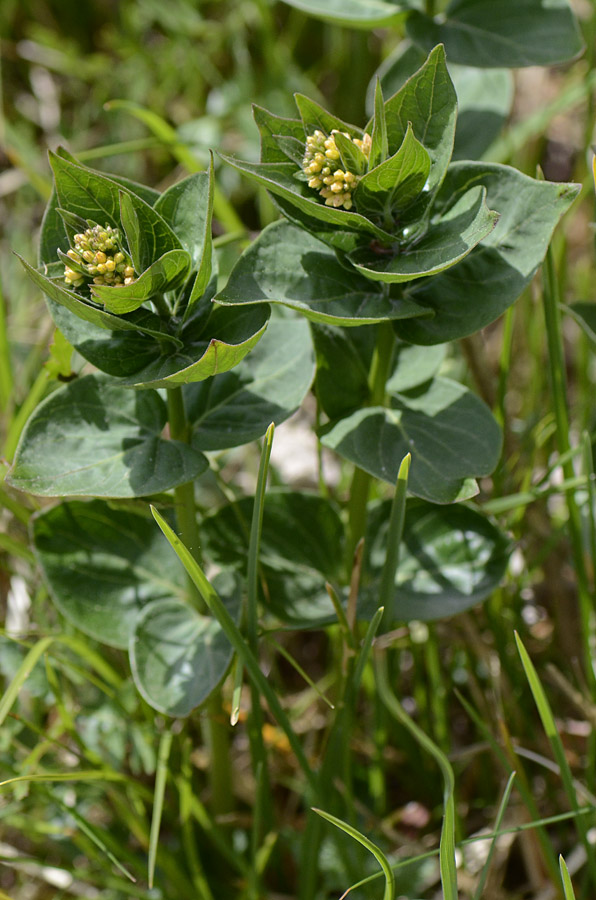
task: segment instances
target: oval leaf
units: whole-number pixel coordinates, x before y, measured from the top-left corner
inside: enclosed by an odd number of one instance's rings
[[[225,676],[233,656],[233,649],[216,619],[201,615],[187,604],[175,599],[151,602],[140,611],[129,644],[131,668],[137,689],[154,709],[171,716],[187,716],[194,709],[207,700]],[[213,585],[236,620],[241,606],[241,582],[228,573],[222,573],[214,578]]]
[[[283,0],[288,4],[304,12],[324,20],[347,26],[369,28],[398,23],[403,18],[404,14],[411,6],[410,2],[399,3],[382,0]]]
[[[447,379],[437,378],[406,394],[394,395],[390,409],[375,407],[362,409],[345,418],[322,429],[321,438],[323,444],[374,476],[394,485],[401,461],[409,451],[412,455],[408,487],[412,494],[435,503],[449,503],[471,496],[474,491],[468,480],[490,474],[497,464],[500,454],[502,438],[500,429],[487,406],[463,386]]]
[[[166,404],[156,392],[132,392],[101,376],[89,375],[72,382],[55,392],[37,407],[25,426],[8,479],[14,487],[42,496],[88,496],[122,498],[143,496],[167,490],[194,479],[207,468],[207,461],[200,453],[183,443],[165,439],[162,434],[167,418]]]
[[[300,312],[312,321],[334,325],[359,325],[419,315],[421,311],[415,304],[405,303],[400,296],[385,296],[381,287],[343,266],[329,248],[304,231],[283,221],[267,227],[250,247],[245,251],[233,270],[226,286],[216,297],[217,302],[228,305],[269,302],[280,303]]]
[[[185,588],[184,574],[152,519],[124,509],[114,509],[104,502],[96,500],[89,502],[66,502],[33,517],[32,534],[36,555],[53,600],[60,611],[78,628],[98,641],[117,647],[126,648],[139,610],[147,603],[164,598],[183,597]]]
[[[92,284],[90,288],[92,296],[97,302],[102,303],[107,311],[119,315],[137,310],[141,304],[155,295],[169,290],[178,285],[188,270],[190,262],[189,254],[184,250],[171,250],[158,259],[130,284],[120,286],[98,285]]]
[[[189,387],[185,393],[186,412],[193,429],[193,446],[204,451],[225,449],[255,440],[264,434],[272,421],[278,425],[298,409],[311,385],[315,370],[313,350],[308,325],[303,319],[278,319],[270,322],[265,335],[252,352],[245,357],[232,371]]]
[[[396,579],[392,621],[434,620],[457,614],[485,599],[497,588],[506,570],[511,543],[484,515],[463,505],[438,506],[421,502],[408,503]],[[365,542],[363,601],[376,595],[386,555],[386,544],[391,505],[387,500],[371,510]],[[374,583],[366,583],[370,577]]]

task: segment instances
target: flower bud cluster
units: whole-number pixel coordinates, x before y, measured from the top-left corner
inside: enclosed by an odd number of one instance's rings
[[[108,225],[104,227],[96,225],[74,236],[74,247],[68,250],[67,255],[74,264],[73,268],[65,266],[64,279],[67,285],[77,287],[84,283],[86,277],[91,277],[95,285],[128,285],[134,281],[135,272],[130,260],[120,248],[120,235],[119,230]]]
[[[308,186],[319,191],[320,195],[325,199],[325,204],[337,208],[351,209],[353,205],[352,194],[360,178],[352,172],[335,167],[341,155],[337,147],[334,135],[339,132],[334,128],[328,138],[322,131],[317,130],[306,138],[305,154],[302,165],[304,173],[309,176]],[[353,138],[346,132],[341,133],[350,140],[368,157],[370,152],[371,140],[370,135],[365,134],[363,139]]]

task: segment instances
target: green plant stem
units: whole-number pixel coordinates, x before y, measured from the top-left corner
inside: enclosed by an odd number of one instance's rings
[[[565,480],[574,478],[576,474],[570,453],[569,428],[564,351],[562,338],[559,290],[555,269],[552,248],[548,249],[543,270],[543,301],[548,347],[548,359],[556,429],[556,442],[559,455],[566,455],[562,467]],[[587,677],[593,697],[596,697],[596,680],[593,664],[594,608],[585,564],[582,526],[580,514],[574,493],[571,489],[566,495],[568,512],[568,528],[574,565],[576,572],[584,663]]]
[[[216,691],[209,699],[206,706],[208,716],[205,740],[209,753],[209,777],[213,809],[216,815],[226,814],[230,809],[232,801],[231,780],[231,769],[228,728],[226,718],[223,712],[220,692]],[[200,542],[195,502],[193,482],[188,482],[175,488],[174,494],[177,524],[181,539],[197,562],[201,564]],[[190,443],[190,432],[184,406],[184,399],[181,386],[168,390],[168,414],[171,439]],[[206,614],[207,608],[205,603],[192,579],[188,576],[188,595],[190,601],[200,614]]]
[[[395,340],[395,336],[391,322],[383,322],[378,327],[376,347],[372,359],[369,377],[369,406],[384,406],[386,401],[385,392],[385,386],[391,370]],[[364,534],[366,525],[366,512],[372,479],[371,475],[360,468],[356,468],[352,480],[348,513],[349,522],[348,527],[347,560],[348,576],[352,568],[354,554],[357,544]]]

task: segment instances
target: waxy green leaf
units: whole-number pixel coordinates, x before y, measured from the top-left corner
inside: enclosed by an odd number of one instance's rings
[[[167,252],[146,269],[129,285],[99,285],[91,284],[90,288],[93,299],[102,304],[108,312],[120,315],[136,310],[146,301],[157,294],[161,294],[178,286],[188,272],[190,261],[187,251],[180,249]]]
[[[407,22],[407,31],[410,37],[426,51],[439,42],[444,42],[449,61],[479,67],[497,67],[546,66],[566,61],[578,55],[583,50],[579,28],[568,0],[519,0],[513,5],[509,0],[452,0],[439,23],[420,12],[412,12]]]
[[[419,196],[427,181],[430,169],[430,156],[424,147],[414,136],[411,126],[409,124],[401,146],[395,154],[362,177],[354,193],[354,201],[359,211],[380,221],[387,230],[393,231],[400,212],[405,209]]]
[[[261,107],[253,105],[253,116],[261,137],[261,160],[268,163],[287,162],[287,154],[280,146],[279,137],[287,137],[298,141],[305,145],[304,127],[301,120],[278,116]]]
[[[484,600],[497,588],[505,573],[511,547],[506,537],[483,515],[463,505],[438,506],[418,501],[409,501],[407,507],[396,581],[392,621],[434,620],[457,614]],[[363,602],[373,604],[386,556],[386,545],[391,503],[386,501],[372,507],[365,538],[362,586]]]
[[[439,219],[432,221],[426,234],[410,246],[404,245],[395,255],[383,254],[379,255],[363,248],[349,253],[349,258],[354,265],[369,278],[390,283],[404,282],[437,274],[453,266],[462,259],[493,230],[500,215],[486,205],[486,189],[478,186],[457,197],[452,207]]]
[[[472,480],[490,474],[496,466],[500,455],[502,439],[500,429],[487,406],[463,386],[447,379],[436,378],[429,383],[403,394],[393,396],[390,408],[376,407],[364,408],[337,422],[324,427],[321,431],[321,441],[326,446],[377,478],[394,484],[401,461],[408,452],[412,454],[408,488],[410,493],[434,503],[449,503],[471,496],[476,492]]]
[[[270,616],[293,627],[312,626],[335,618],[332,604],[325,590],[325,580],[334,581],[341,576],[343,564],[343,527],[337,511],[327,499],[308,493],[273,490],[267,492],[264,508],[259,567],[267,587],[261,599]],[[249,534],[253,502],[253,498],[245,498],[239,502],[226,506],[203,520],[206,555],[220,565],[246,571]]]
[[[286,318],[271,320],[264,336],[253,350],[231,371],[188,387],[185,391],[186,414],[193,430],[192,445],[199,450],[219,450],[247,443],[263,436],[271,423],[280,424],[298,409],[309,389],[314,376],[314,355],[307,322],[303,319]]]
[[[313,134],[315,130],[320,130],[329,136],[333,130],[349,133],[351,137],[362,137],[363,131],[355,126],[347,123],[330,113],[317,103],[304,95],[296,93],[294,98],[304,126],[305,136]]]
[[[387,129],[386,112],[384,102],[383,92],[380,80],[377,79],[375,87],[374,98],[374,116],[372,124],[371,139],[371,144],[369,156],[369,168],[372,169],[384,163],[389,155],[388,134]]]
[[[198,706],[205,702],[222,681],[232,661],[233,649],[218,622],[213,618],[201,615],[186,603],[176,599],[163,599],[149,603],[139,613],[129,644],[131,668],[135,683],[142,696],[154,709],[171,716],[187,716]],[[238,619],[242,596],[240,579],[225,572],[214,577],[213,585],[234,619]]]
[[[158,316],[148,310],[132,312],[128,317],[114,315],[85,301],[83,297],[54,280],[50,280],[27,263],[24,259],[19,258],[29,276],[51,301],[65,308],[80,319],[99,329],[115,332],[122,331],[127,331],[137,332],[148,335],[176,346],[182,346],[182,342],[175,336],[167,332],[163,323]]]
[[[265,229],[257,239],[244,253],[232,272],[226,286],[216,297],[217,302],[228,305],[250,304],[268,302],[279,303],[299,311],[314,322],[342,325],[358,325],[419,315],[421,311],[415,304],[405,303],[399,294],[385,296],[381,287],[341,264],[329,248],[305,232],[285,222],[277,222]]]
[[[37,407],[25,426],[8,479],[14,487],[42,496],[88,496],[118,498],[144,496],[168,490],[195,478],[207,468],[207,461],[199,452],[182,442],[164,439],[163,432],[167,419],[166,404],[156,391],[132,392],[100,375],[89,375],[71,382],[53,393]]]
[[[109,225],[114,228],[120,228],[120,194],[123,188],[114,181],[83,166],[50,152],[49,158],[54,175],[56,193],[61,207],[87,220],[91,220],[102,226]]]
[[[35,516],[32,522],[32,534],[36,555],[52,598],[60,612],[79,629],[96,640],[115,647],[127,648],[138,612],[146,604],[156,600],[184,596],[185,584],[184,575],[152,519],[131,511],[111,506],[101,500],[88,502],[74,501],[60,504]]]
[[[417,319],[416,324],[404,323],[399,325],[399,335],[411,343],[430,344],[454,340],[480,330],[500,316],[517,298],[530,282],[542,261],[556,225],[577,195],[580,186],[571,184],[559,184],[535,180],[509,167],[490,163],[459,162],[452,165],[436,202],[436,209],[438,214],[475,185],[483,185],[487,191],[487,205],[499,211],[500,217],[495,228],[472,253],[454,267],[432,279],[414,283],[406,288],[406,296],[426,306],[436,314],[432,319]]]
[[[231,369],[239,363],[257,343],[265,332],[270,314],[270,306],[251,306],[241,310],[235,310],[213,307],[208,315],[203,316],[201,309],[196,309],[195,318],[191,317],[178,333],[183,345],[180,349],[165,352],[156,344],[152,361],[122,380],[120,384],[140,388],[152,388],[171,387],[201,381]],[[207,298],[205,305],[211,306],[211,301]]]
[[[442,182],[452,154],[457,112],[457,96],[447,69],[444,48],[439,45],[432,51],[424,64],[403,86],[396,94],[385,102],[389,150],[390,155],[396,153],[402,144],[410,123],[415,136],[424,146],[430,156],[431,164],[428,180],[428,202]]]
[[[193,174],[169,187],[158,199],[155,204],[155,210],[167,223],[184,249],[190,254],[192,268],[198,271],[203,255],[207,235],[211,236],[210,201],[210,173],[200,172]]]
[[[386,2],[386,0],[283,0],[288,4],[304,12],[327,21],[346,26],[369,28],[396,24],[403,19],[404,15],[412,6],[412,2]]]

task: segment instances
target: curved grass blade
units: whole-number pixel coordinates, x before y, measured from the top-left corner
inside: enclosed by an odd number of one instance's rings
[[[385,878],[385,890],[383,896],[383,900],[394,900],[395,896],[395,876],[387,858],[379,847],[346,822],[318,808],[313,808],[313,811],[323,818],[330,822],[350,836],[368,850],[376,859],[379,863],[383,871]]]
[[[576,900],[574,891],[568,868],[562,854],[559,857],[559,862],[565,898],[565,900]]]
[[[376,661],[376,680],[379,696],[390,712],[412,735],[415,739],[437,762],[444,780],[444,812],[439,851],[441,881],[443,890],[443,900],[458,900],[458,894],[455,849],[455,805],[454,796],[455,782],[453,770],[446,756],[406,713],[390,688],[387,678],[386,655],[378,654]]]

